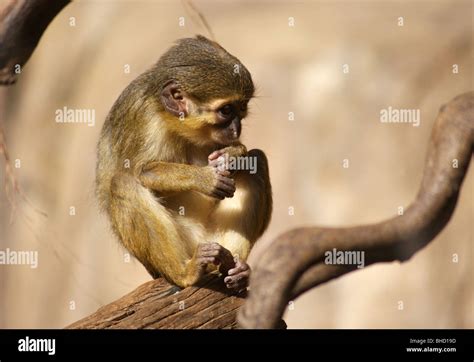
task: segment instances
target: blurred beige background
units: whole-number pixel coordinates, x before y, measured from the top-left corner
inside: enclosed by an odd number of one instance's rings
[[[429,134],[440,105],[460,93],[473,89],[472,1],[337,1],[194,1],[206,18],[220,43],[249,67],[258,88],[258,97],[251,102],[251,114],[245,122],[243,135],[246,146],[262,148],[269,157],[274,195],[274,211],[271,225],[254,251],[253,260],[277,234],[297,225],[345,226],[378,221],[396,215],[398,206],[407,206],[415,197],[421,178]],[[0,89],[0,110],[11,158],[21,160],[21,168],[14,170],[21,186],[34,205],[49,215],[45,219],[21,200],[10,224],[11,208],[1,187],[0,198],[0,249],[39,250],[39,267],[33,270],[27,266],[0,266],[0,328],[61,328],[129,292],[150,278],[138,261],[124,262],[124,250],[116,242],[103,215],[99,215],[93,192],[95,152],[99,131],[107,112],[124,87],[151,64],[178,38],[208,33],[180,1],[112,1],[86,0],[73,2],[60,13],[47,30],[16,86]],[[473,241],[473,206],[474,172],[469,170],[454,217],[438,238],[406,263],[379,264],[332,281],[298,298],[285,318],[290,328],[474,328]],[[421,125],[379,123],[379,111],[387,106],[421,109]],[[63,107],[96,109],[96,125],[55,123],[55,110]],[[351,160],[349,169],[341,167],[345,158]],[[349,64],[349,74],[342,73],[343,64]],[[124,73],[124,64],[130,64],[131,74]],[[185,17],[185,27],[179,27],[179,17]],[[459,65],[459,74],[452,73],[453,64]],[[70,206],[76,207],[76,216],[69,215]],[[288,112],[294,112],[295,121],[288,121]],[[3,187],[4,168],[2,159],[0,173]],[[295,216],[288,216],[288,207],[294,207]],[[69,26],[70,17],[75,17],[76,27]],[[290,16],[294,18],[294,27],[288,26]],[[459,255],[459,262],[453,262],[453,254]],[[402,16],[405,26],[397,26]]]

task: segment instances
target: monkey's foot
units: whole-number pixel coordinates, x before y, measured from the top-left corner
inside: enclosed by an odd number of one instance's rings
[[[199,266],[204,270],[208,264],[218,265],[221,272],[225,274],[232,268],[235,266],[233,257],[230,251],[221,245],[215,242],[208,243],[200,243],[197,248],[196,255]]]
[[[228,271],[228,275],[224,279],[225,285],[226,283],[227,288],[232,289],[238,292],[244,290],[248,287],[251,270],[249,265],[245,261],[237,260],[234,268],[233,268]]]

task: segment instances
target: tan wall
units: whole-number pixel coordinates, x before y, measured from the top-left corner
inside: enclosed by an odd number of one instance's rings
[[[379,221],[396,214],[398,206],[407,206],[417,193],[430,131],[439,106],[456,95],[472,89],[472,2],[452,1],[331,2],[327,1],[194,1],[209,21],[218,41],[250,68],[260,95],[252,101],[251,114],[244,126],[244,139],[248,146],[265,149],[269,158],[274,194],[274,212],[272,221],[252,259],[279,233],[298,225],[344,226]],[[39,268],[31,269],[26,266],[0,266],[0,328],[63,327],[128,292],[150,278],[138,262],[123,263],[123,251],[108,229],[107,220],[97,212],[93,191],[95,148],[103,118],[125,85],[154,62],[175,39],[205,32],[178,1],[75,1],[56,18],[46,32],[17,85],[0,92],[10,157],[21,160],[21,168],[14,170],[26,195],[49,216],[45,219],[21,201],[10,225],[10,209],[3,191],[0,195],[0,249],[39,250]],[[286,316],[289,327],[318,328],[403,328],[474,327],[473,244],[473,197],[474,175],[472,169],[464,184],[459,203],[451,222],[436,240],[405,264],[382,264],[348,275],[312,291],[298,299]],[[421,126],[379,123],[379,111],[386,106],[421,109]],[[55,110],[63,107],[96,109],[97,126],[54,123]],[[186,27],[178,27],[178,17],[186,16]],[[350,64],[350,74],[342,73],[342,64]],[[131,65],[131,74],[123,74],[124,64]],[[295,27],[288,27],[288,17],[295,17]],[[459,74],[452,74],[452,64],[459,64]],[[344,158],[350,159],[349,169],[341,167]],[[296,121],[288,122],[288,112],[294,112]],[[69,17],[76,17],[76,27],[69,26]],[[404,17],[404,27],[396,26],[399,16]],[[76,216],[69,216],[70,205],[76,208]],[[451,261],[454,253],[459,254],[459,263]],[[294,206],[295,216],[288,216],[289,207]],[[75,301],[76,310],[69,310],[70,301]],[[404,301],[404,310],[398,310],[398,301]]]

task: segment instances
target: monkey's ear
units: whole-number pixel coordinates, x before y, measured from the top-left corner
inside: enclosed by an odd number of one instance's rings
[[[178,84],[174,81],[169,81],[165,86],[162,91],[160,96],[162,104],[167,111],[177,117],[186,116],[188,115],[187,106],[187,102],[183,92]]]

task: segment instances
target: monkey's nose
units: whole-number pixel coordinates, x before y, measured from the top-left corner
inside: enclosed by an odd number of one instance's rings
[[[241,131],[241,124],[240,119],[239,117],[235,117],[232,121],[230,128],[232,133],[232,137],[235,139],[238,139],[240,135]]]

